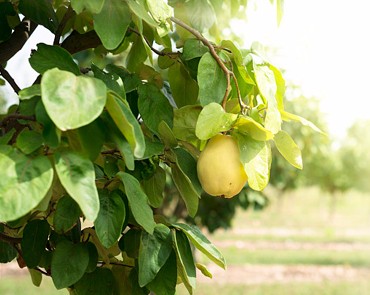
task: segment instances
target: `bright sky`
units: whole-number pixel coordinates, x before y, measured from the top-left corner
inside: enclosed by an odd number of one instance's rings
[[[270,62],[286,70],[285,79],[301,86],[304,95],[318,97],[321,102],[322,109],[327,115],[327,120],[331,133],[338,137],[343,136],[348,126],[358,118],[370,118],[370,16],[370,0],[285,0],[285,8],[283,17],[280,27],[276,26],[276,12],[275,7],[271,5],[269,0],[252,0],[247,2],[251,9],[248,9],[248,24],[241,33],[246,41],[245,45],[249,46],[251,42],[258,41],[265,45],[270,45],[278,49],[276,56],[269,56]]]

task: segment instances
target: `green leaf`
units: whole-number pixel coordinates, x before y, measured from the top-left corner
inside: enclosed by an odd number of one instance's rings
[[[283,111],[284,109],[284,99],[286,84],[285,86],[285,81],[282,75],[281,71],[274,66],[270,64],[269,63],[269,68],[273,71],[277,88],[276,94],[277,104],[279,111]]]
[[[131,48],[126,60],[127,69],[131,71],[137,71],[138,67],[146,61],[148,57],[146,49],[144,42],[140,36],[134,35],[136,36],[132,37],[133,41]],[[130,3],[134,1],[130,1],[129,3]]]
[[[273,136],[272,132],[263,127],[263,126],[254,120],[250,117],[246,116],[239,116],[233,127],[241,133],[249,135],[251,137],[256,140],[261,141],[265,141],[270,140],[274,137]]]
[[[166,122],[162,121],[161,121],[158,126],[158,131],[160,138],[165,145],[165,146],[170,147],[174,147],[178,146],[178,143],[171,129],[167,124]]]
[[[164,149],[165,149],[164,145],[160,142],[156,141],[152,141],[148,139],[145,140],[146,144],[146,149],[144,154],[142,158],[140,159],[148,159],[158,155],[160,155],[164,153]]]
[[[181,56],[183,60],[188,60],[200,57],[204,55],[205,53],[209,51],[208,47],[205,46],[200,40],[196,39],[187,39],[184,44],[182,56]]]
[[[41,88],[40,84],[35,84],[31,86],[23,89],[20,91],[19,91],[18,95],[20,100],[27,100],[32,98],[36,96],[41,96]]]
[[[209,271],[205,265],[200,263],[196,263],[197,270],[198,268],[202,273],[203,275],[212,279],[213,277],[212,273]]]
[[[192,251],[190,246],[189,241],[186,236],[182,231],[172,230],[172,234],[177,260],[177,266],[178,274],[182,280],[187,289],[190,294],[192,294],[194,289],[196,285],[196,270]]]
[[[258,57],[253,55],[253,65],[254,73],[257,85],[261,95],[263,99],[267,102],[267,106],[265,122],[265,128],[269,130],[274,134],[275,134],[281,130],[281,123],[282,121],[280,113],[278,109],[278,103],[276,98],[277,88],[274,72],[270,69],[269,65],[261,61]]]
[[[148,198],[149,203],[152,207],[156,208],[160,207],[163,201],[163,192],[165,188],[166,180],[166,174],[164,170],[159,166],[157,166],[156,170],[153,176],[150,178],[146,180],[144,179],[141,183],[142,187],[146,194]]]
[[[188,214],[192,217],[194,217],[198,209],[199,200],[199,196],[197,192],[192,184],[190,179],[189,178],[181,169],[178,164],[179,163],[177,163],[171,164],[172,177],[175,184],[180,194],[184,201],[188,211]]]
[[[174,109],[174,113],[173,132],[176,137],[181,140],[193,143],[200,141],[196,135],[196,126],[200,112],[202,111],[202,106],[190,105],[189,106],[185,106],[179,109]]]
[[[136,229],[135,229],[131,229],[126,232],[119,241],[119,247],[122,251],[126,253],[128,257],[136,259],[139,255],[139,250],[142,232],[144,231]]]
[[[0,137],[0,145],[7,145],[14,135],[16,131],[14,128],[12,129],[4,135]]]
[[[275,144],[278,150],[285,159],[293,166],[299,169],[302,169],[303,167],[301,151],[300,149],[288,133],[282,130],[281,131],[276,134],[275,133],[274,140]]]
[[[225,94],[227,87],[227,81],[224,73],[211,54],[207,52],[202,57],[199,63],[198,68],[198,74],[197,78],[199,87],[199,97],[200,103],[203,107],[212,102],[221,103]]]
[[[39,73],[42,74],[51,69],[56,68],[60,70],[67,71],[72,73],[76,75],[80,75],[80,70],[78,66],[73,59],[69,52],[63,48],[55,45],[53,46],[41,43],[37,44],[37,50],[32,52],[29,62],[33,69]]]
[[[187,14],[190,21],[190,25],[198,31],[202,32],[209,28],[215,23],[216,19],[216,15],[213,7],[209,0],[190,0],[186,2]]]
[[[148,9],[147,11],[145,0],[132,0],[128,1],[126,0],[128,5],[130,9],[139,19],[143,19],[146,23],[153,27],[155,27],[158,25],[157,24],[149,13]]]
[[[103,7],[99,13],[93,16],[94,22],[94,28],[97,34],[102,42],[103,46],[109,50],[117,48],[124,38],[128,27],[131,22],[131,14],[129,8],[126,3],[119,0],[105,0]]]
[[[77,223],[77,219],[81,216],[81,210],[77,203],[69,196],[63,196],[58,202],[56,207],[54,216],[53,221],[54,229],[58,234],[63,234],[67,232]]]
[[[222,48],[225,48],[230,50],[232,54],[234,60],[237,65],[239,66],[243,64],[243,56],[240,50],[236,44],[230,40],[222,40],[221,45]]]
[[[103,81],[109,89],[113,91],[121,97],[125,99],[126,95],[124,87],[120,86],[119,81],[120,77],[117,74],[109,72],[108,73],[103,70],[102,70],[95,65],[93,64],[91,65],[91,69],[93,72],[95,77]]]
[[[196,134],[199,139],[206,140],[212,137],[221,132],[228,131],[232,126],[237,118],[237,114],[227,113],[223,110],[222,106],[217,103],[211,103],[206,105],[203,109],[199,115],[198,120],[196,126]]]
[[[277,19],[277,24],[280,25],[283,15],[284,5],[284,0],[276,0]]]
[[[191,105],[196,103],[198,96],[199,88],[197,82],[191,77],[189,73],[183,65],[179,63],[175,63],[174,65],[169,68],[168,77],[171,88],[172,94],[178,108],[188,105]]]
[[[108,93],[106,107],[109,113],[116,125],[127,140],[135,156],[139,158],[143,156],[145,151],[145,140],[140,126],[136,119],[127,105],[114,96],[110,93]]]
[[[89,262],[89,252],[86,244],[80,244],[82,243],[74,244],[72,242],[65,240],[61,240],[57,245],[52,257],[51,265],[52,279],[56,288],[59,289],[66,288],[72,285],[81,279],[84,274]]]
[[[302,125],[310,127],[313,130],[320,133],[325,135],[325,133],[313,123],[310,121],[300,116],[284,111],[281,112],[283,120],[288,122],[291,121],[296,121],[301,123]]]
[[[81,13],[82,11],[86,9],[88,11],[92,13],[98,13],[102,10],[105,0],[71,0],[71,4],[74,10],[75,10],[77,14]]]
[[[211,260],[224,269],[225,269],[225,260],[223,256],[219,251],[195,225],[190,225],[182,223],[174,223],[173,226],[178,229],[184,232],[189,239],[199,251],[200,251],[204,254]]]
[[[88,124],[95,120],[102,112],[106,101],[106,87],[103,81],[90,77],[76,76],[72,73],[54,68],[45,72],[41,82],[42,100],[46,110],[51,119],[59,129],[64,130],[79,128]],[[61,83],[54,83],[58,81]]]
[[[22,256],[26,263],[27,267],[31,268],[35,268],[39,263],[43,254],[46,250],[45,249],[49,234],[50,230],[50,226],[46,220],[41,220],[35,219],[26,224],[23,232],[23,236],[21,244],[22,252]]]
[[[54,156],[55,162],[55,168],[58,176],[61,183],[68,193],[77,203],[88,220],[93,221],[96,219],[99,211],[99,199],[97,190],[95,184],[95,173],[93,164],[91,161],[72,151],[64,150],[65,151],[55,152]]]
[[[184,173],[190,180],[191,184],[199,196],[203,191],[203,190],[199,181],[197,173],[197,162],[189,152],[182,148],[178,148],[174,149],[175,155],[176,153],[177,162],[180,168]]]
[[[16,145],[24,154],[30,154],[35,151],[42,146],[43,142],[43,136],[39,133],[35,131],[26,129],[23,129],[17,138]]]
[[[30,274],[32,282],[34,286],[39,287],[41,285],[42,279],[42,273],[35,269],[32,269],[28,268],[28,270]]]
[[[77,295],[92,295],[90,294],[99,295],[111,295],[116,294],[115,291],[116,286],[115,285],[115,280],[111,270],[107,268],[96,268],[93,272],[87,273],[74,285]]]
[[[132,92],[134,89],[135,91],[140,84],[142,82],[136,73],[131,73],[126,69],[124,67],[113,65],[115,64],[108,64],[106,67],[109,73],[113,73],[118,75],[122,80],[124,84],[124,88],[126,92],[127,93]],[[134,43],[133,46],[135,45]]]
[[[154,85],[150,84],[141,84],[138,89],[139,98],[138,103],[139,112],[143,119],[146,126],[154,132],[158,132],[158,126],[161,121],[165,121],[168,126],[172,127],[173,117],[173,109],[169,102],[162,92]]]
[[[148,203],[148,199],[142,189],[138,180],[130,174],[122,172],[118,172],[117,175],[123,183],[125,188],[125,192],[127,197],[132,214],[135,219],[148,233],[153,234],[154,229],[156,225],[153,217],[153,213]]]
[[[155,21],[159,24],[163,24],[166,23],[167,19],[168,19],[173,16],[173,11],[171,7],[167,5],[168,4],[164,1],[152,0],[146,0],[147,5],[150,13]]]
[[[58,129],[52,121],[47,113],[45,108],[41,100],[37,103],[35,110],[35,114],[37,121],[43,125],[43,129],[42,133],[44,138],[45,144],[52,148],[56,148],[59,146],[61,139],[61,130]]]
[[[234,135],[236,138],[239,146],[240,154],[240,159],[243,164],[246,173],[248,177],[248,184],[251,188],[255,190],[260,191],[264,189],[268,183],[270,174],[271,160],[271,150],[270,146],[268,142],[261,141],[257,141],[253,139],[246,135],[235,133]]]
[[[89,253],[89,263],[87,269],[86,267],[86,272],[89,273],[94,271],[97,267],[97,266],[99,259],[99,254],[97,249],[94,243],[90,242],[88,242],[87,245]]]
[[[173,295],[176,293],[177,275],[177,266],[176,255],[174,251],[172,251],[171,254],[164,265],[159,271],[157,275],[147,286],[148,288],[156,294],[167,295]]]
[[[7,263],[12,261],[17,255],[17,250],[10,244],[6,242],[0,240],[0,263]]]
[[[99,191],[100,207],[99,213],[97,218],[94,223],[95,227],[96,233],[99,239],[104,247],[109,248],[115,244],[120,237],[124,221],[126,217],[126,212],[124,203],[122,199],[116,192],[110,193],[106,190]]]
[[[44,26],[52,32],[54,33],[58,26],[58,20],[52,4],[49,0],[40,0],[36,1],[32,0],[20,0],[18,6],[19,10],[21,14],[35,22]]]
[[[172,252],[172,240],[171,233],[170,229],[166,226],[162,224],[157,224],[152,235],[145,232],[142,233],[138,259],[139,269],[139,285],[142,287],[146,285],[152,281],[163,266]]]
[[[70,144],[71,149],[85,156],[93,161],[97,158],[102,150],[105,138],[105,135],[100,123],[102,122],[98,119],[91,123],[80,128],[72,130],[67,131],[66,134],[68,138],[69,146]]]
[[[17,219],[29,212],[38,205],[48,192],[53,180],[53,170],[50,162],[48,158],[44,156],[39,156],[35,158],[29,158],[15,149],[8,146],[0,146],[0,220],[4,222]]]
[[[118,136],[112,136],[113,140],[117,146],[117,147],[124,159],[125,164],[128,169],[132,171],[135,169],[135,159],[132,151],[129,144],[126,139],[122,136],[116,135]]]

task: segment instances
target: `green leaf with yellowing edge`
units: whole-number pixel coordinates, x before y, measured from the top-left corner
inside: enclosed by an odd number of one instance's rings
[[[204,254],[211,260],[219,266],[225,269],[225,259],[221,253],[218,250],[207,238],[199,229],[199,228],[194,225],[190,225],[182,223],[174,223],[173,226],[178,229],[184,232],[189,239],[199,251],[200,251]]]
[[[106,107],[110,115],[118,128],[125,137],[130,145],[133,152],[136,157],[140,158],[144,155],[145,149],[145,140],[140,126],[136,119],[132,113],[129,107],[118,98],[114,96],[112,92],[108,92]]]
[[[45,72],[41,81],[41,85],[42,101],[48,114],[57,127],[63,131],[71,129],[75,129],[86,125],[92,122],[102,113],[106,100],[106,87],[103,81],[95,78],[82,76],[76,76],[72,73],[55,68]]]
[[[251,137],[256,140],[263,141],[272,140],[273,136],[272,132],[263,127],[262,125],[254,120],[250,117],[244,116],[239,116],[233,127],[239,131],[241,133],[247,134]]]
[[[14,220],[23,216],[37,206],[46,195],[52,183],[53,177],[53,171],[52,166],[48,158],[44,156],[39,156],[35,158],[30,158],[19,152],[18,150],[11,147],[2,145],[0,149],[0,221],[4,222]]]
[[[248,177],[248,185],[253,189],[259,191],[263,190],[267,185],[269,181],[271,162],[272,157],[271,152],[271,148],[268,142],[262,141],[257,141],[253,139],[246,135],[235,132],[233,135],[237,140],[240,152],[240,159],[244,167],[246,173]]]
[[[267,104],[265,123],[265,128],[269,130],[274,134],[275,134],[281,130],[281,125],[282,119],[278,107],[278,102],[276,98],[277,88],[274,72],[270,69],[269,65],[264,62],[256,55],[252,55],[253,57],[253,66],[255,77],[260,94]]]
[[[185,234],[181,231],[176,230],[172,230],[172,235],[174,247],[176,253],[177,261],[178,276],[180,277],[184,284],[190,294],[193,294],[193,289],[195,289],[196,283],[196,270],[191,248],[188,240]]]
[[[290,113],[286,111],[283,111],[281,112],[283,120],[288,122],[292,121],[296,121],[301,123],[302,125],[310,127],[311,129],[324,135],[326,135],[325,132],[324,132],[313,123],[310,121],[300,116]]]
[[[278,150],[285,159],[293,166],[299,169],[302,169],[303,167],[301,151],[297,145],[288,133],[282,130],[281,131],[277,133],[274,137],[274,141],[276,146]]]
[[[226,113],[220,104],[216,103],[211,103],[206,105],[200,113],[198,119],[196,126],[196,134],[199,139],[206,140],[212,137],[221,132],[228,131],[232,126],[237,118],[237,114]]]

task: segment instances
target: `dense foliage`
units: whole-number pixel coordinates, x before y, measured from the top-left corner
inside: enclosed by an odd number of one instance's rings
[[[27,267],[36,286],[40,284],[43,275],[51,276],[57,289],[68,288],[71,294],[174,294],[177,283],[183,283],[191,294],[196,287],[196,267],[206,276],[212,276],[205,266],[196,262],[192,252],[195,247],[220,267],[226,267],[223,256],[196,226],[174,221],[175,212],[166,210],[168,204],[179,196],[187,211],[182,219],[193,218],[201,206],[200,219],[208,220],[206,205],[219,206],[203,195],[196,171],[197,157],[209,139],[220,133],[227,133],[237,140],[241,162],[248,177],[248,187],[259,192],[268,185],[272,158],[271,142],[293,167],[302,168],[301,152],[289,134],[281,128],[283,121],[295,120],[307,124],[304,119],[284,110],[285,83],[280,71],[252,50],[241,49],[232,40],[222,40],[219,27],[222,22],[216,12],[236,14],[244,9],[247,1],[239,0],[72,0],[4,1],[0,2],[0,74],[18,95],[20,102],[1,116],[0,161],[0,262],[7,263],[16,258],[20,267]],[[29,63],[39,76],[33,84],[21,90],[6,69],[6,62],[21,49],[37,26],[43,26],[55,35],[53,44],[40,43],[30,56]],[[246,206],[248,201],[244,191],[234,199]],[[281,16],[281,1],[277,1],[277,15]]]

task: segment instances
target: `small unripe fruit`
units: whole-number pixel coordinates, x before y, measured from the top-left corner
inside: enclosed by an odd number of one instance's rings
[[[238,194],[242,190],[248,179],[239,157],[240,155],[239,149],[236,140],[230,136],[218,134],[209,140],[205,148],[201,153],[197,163],[197,169],[198,177],[204,191],[213,196],[222,196],[226,198],[230,198]]]

